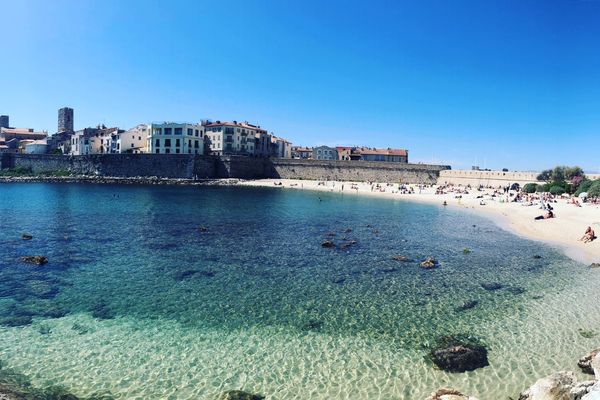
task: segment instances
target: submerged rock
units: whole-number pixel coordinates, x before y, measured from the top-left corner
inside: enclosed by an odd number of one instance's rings
[[[540,259],[543,257],[539,255],[534,255],[533,258],[536,259]]]
[[[437,267],[438,264],[436,260],[432,257],[428,257],[428,258],[420,263],[421,268],[430,269]]]
[[[221,396],[219,400],[264,400],[265,396],[254,394],[247,392],[239,390],[229,390],[231,391],[224,392]]]
[[[488,366],[487,349],[475,340],[469,340],[469,341],[454,337],[444,337],[439,340],[440,346],[429,353],[429,357],[434,364],[440,369],[449,372],[462,372],[469,371]]]
[[[478,400],[474,397],[465,395],[460,392],[456,390],[446,388],[442,388],[433,393],[427,398],[424,400]]]
[[[49,262],[48,261],[47,257],[43,256],[25,256],[20,258],[22,262],[36,265],[40,266],[45,264]]]
[[[577,382],[577,380],[572,372],[559,372],[544,378],[540,379],[528,389],[520,394],[519,400],[570,400],[570,393]]]
[[[335,245],[332,241],[328,240],[326,240],[321,243],[321,245],[322,247],[327,248],[331,248],[335,247]]]
[[[463,311],[471,309],[475,307],[478,303],[478,301],[476,300],[468,300],[464,302],[463,303],[455,309],[458,311]]]
[[[411,262],[412,260],[405,256],[400,255],[396,255],[391,258],[394,260],[400,262]]]
[[[198,229],[199,232],[207,232],[208,230],[208,228],[204,226],[200,226]]]
[[[32,240],[33,238],[33,236],[29,234],[25,233],[23,233],[21,237],[23,241],[24,240]]]
[[[498,290],[503,288],[503,285],[499,283],[495,282],[491,282],[489,283],[483,283],[481,284],[482,288],[488,291],[493,291]]]

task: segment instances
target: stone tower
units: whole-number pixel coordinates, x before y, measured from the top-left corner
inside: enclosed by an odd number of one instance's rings
[[[73,108],[65,107],[58,110],[58,132],[74,132],[74,113]]]

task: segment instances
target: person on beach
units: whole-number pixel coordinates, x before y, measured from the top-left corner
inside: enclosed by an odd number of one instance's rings
[[[534,220],[538,220],[549,219],[554,218],[554,215],[552,211],[551,210],[547,210],[549,211],[544,215],[541,215],[534,218]]]
[[[595,238],[595,233],[590,226],[588,226],[583,236],[580,240],[586,243],[593,241],[596,237]]]

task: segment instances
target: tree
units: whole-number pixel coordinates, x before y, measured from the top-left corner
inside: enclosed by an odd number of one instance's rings
[[[536,192],[537,186],[537,184],[533,183],[528,183],[523,186],[523,192],[528,193],[532,193]]]
[[[537,176],[537,180],[540,181],[551,181],[552,179],[552,170],[548,169],[549,170],[544,170]]]

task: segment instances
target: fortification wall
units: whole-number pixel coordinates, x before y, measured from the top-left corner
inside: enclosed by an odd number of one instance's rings
[[[379,162],[353,161],[308,160],[286,159],[272,159],[265,169],[265,174],[271,178],[294,179],[323,180],[391,182],[436,184],[440,171],[451,168],[449,166]]]
[[[479,186],[481,185],[495,187],[507,186],[508,184],[519,183],[521,186],[527,183],[540,183],[536,180],[538,173],[534,172],[514,172],[492,171],[460,170],[446,170],[439,173],[438,184],[446,184]]]
[[[447,166],[378,162],[276,159],[267,159],[237,156],[226,156],[220,157],[177,154],[112,154],[77,156],[20,154],[11,154],[2,157],[2,168],[21,168],[30,170],[35,174],[54,171],[63,171],[79,175],[90,175],[124,177],[144,177],[155,176],[165,178],[203,179],[220,178],[258,179],[263,178],[288,179],[357,181],[399,182],[406,183],[423,183],[432,184],[437,182],[440,171],[451,168]]]

